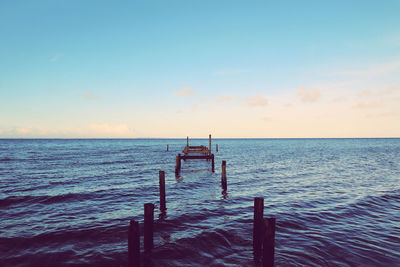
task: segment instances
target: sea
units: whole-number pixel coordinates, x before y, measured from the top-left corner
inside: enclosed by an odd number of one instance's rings
[[[276,217],[275,250],[275,266],[400,266],[400,139],[213,139],[211,148],[215,156],[215,173],[211,169],[211,162],[204,160],[187,160],[183,162],[180,174],[175,176],[175,159],[187,143],[185,139],[1,139],[0,144],[0,266],[128,266],[128,227],[131,219],[138,221],[143,234],[144,204],[154,203],[154,249],[146,256],[148,266],[260,266],[260,262],[254,259],[252,243],[254,197],[264,197],[264,218]],[[159,209],[159,170],[165,171],[167,211],[163,214]],[[221,163],[224,159],[226,164],[228,190],[224,193],[221,188]],[[190,145],[208,145],[208,139],[190,139]],[[141,243],[143,251],[143,235]]]

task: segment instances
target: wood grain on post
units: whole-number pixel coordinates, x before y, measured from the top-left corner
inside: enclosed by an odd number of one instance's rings
[[[274,218],[268,218],[263,220],[264,227],[263,243],[262,264],[263,267],[273,267],[274,265],[274,259],[275,237],[275,233],[276,219]]]
[[[226,169],[226,161],[224,160],[223,159],[222,164],[221,168],[222,166],[221,181],[222,188],[225,192],[227,190],[227,186]]]
[[[153,234],[154,214],[154,205],[151,203],[145,203],[144,206],[144,250],[145,252],[149,252],[152,250],[153,246]]]
[[[258,197],[254,198],[254,210],[253,231],[253,251],[255,259],[259,259],[261,255],[262,250],[263,234],[263,218],[264,202],[264,198],[261,198]]]
[[[163,171],[159,171],[159,178],[160,196],[160,211],[164,212],[166,209],[166,201],[165,184],[165,172]]]
[[[139,267],[140,265],[140,239],[139,224],[138,222],[134,220],[130,220],[130,224],[128,232],[128,261],[129,267]]]

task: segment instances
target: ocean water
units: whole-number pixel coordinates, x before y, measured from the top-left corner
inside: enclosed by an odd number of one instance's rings
[[[63,266],[67,265],[126,266],[128,262],[127,249],[127,232],[130,218],[143,222],[143,204],[149,202],[156,204],[154,243],[151,266],[259,266],[253,261],[252,240],[253,197],[264,197],[264,217],[274,216],[277,220],[275,258],[276,266],[400,266],[400,139],[265,139],[212,140],[215,157],[215,173],[211,172],[210,162],[203,160],[189,160],[183,163],[179,178],[174,173],[175,157],[185,146],[187,140],[0,140],[0,266]],[[159,217],[158,170],[164,170],[166,175],[167,212],[165,217]],[[228,193],[221,194],[221,160],[227,160]],[[208,145],[208,140],[191,140],[191,145]],[[219,152],[215,152],[215,143],[219,145]]]

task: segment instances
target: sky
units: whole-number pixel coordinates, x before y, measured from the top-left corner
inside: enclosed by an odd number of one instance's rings
[[[165,138],[206,137],[210,134],[217,138],[326,138],[359,137],[400,137],[400,1],[311,1],[260,1],[218,0],[150,1],[50,0],[23,1],[1,0],[0,5],[0,138]]]

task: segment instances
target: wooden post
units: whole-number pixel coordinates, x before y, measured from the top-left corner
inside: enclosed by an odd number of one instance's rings
[[[221,181],[222,188],[225,192],[227,190],[227,186],[226,169],[226,162],[224,159],[222,162],[222,166]]]
[[[178,154],[176,157],[176,163],[175,170],[175,174],[178,175],[181,169],[181,154]]]
[[[160,196],[160,210],[161,212],[165,212],[166,208],[166,201],[165,184],[165,172],[163,171],[159,171],[159,178]]]
[[[261,198],[257,197],[255,198],[254,199],[254,210],[253,231],[253,249],[254,257],[255,259],[259,259],[261,255],[262,250],[263,234],[263,218],[264,202],[264,198]]]
[[[169,151],[169,145],[167,143],[167,151]]]
[[[262,266],[265,267],[273,267],[274,265],[274,258],[275,236],[275,232],[276,218],[267,218],[269,219],[264,219],[263,224],[264,222],[264,230],[263,241]]]
[[[215,170],[214,159],[214,154],[211,154],[212,166],[212,172],[216,171]]]
[[[187,135],[187,147],[189,147],[189,137]]]
[[[216,144],[216,152],[218,152],[218,144]]]
[[[211,134],[209,134],[209,152],[211,155]]]
[[[144,206],[144,250],[145,252],[149,252],[152,250],[153,246],[153,233],[154,213],[154,205],[151,203],[145,203]]]
[[[140,265],[140,240],[139,223],[134,220],[130,220],[130,223],[128,231],[128,261],[129,267],[139,267]]]

